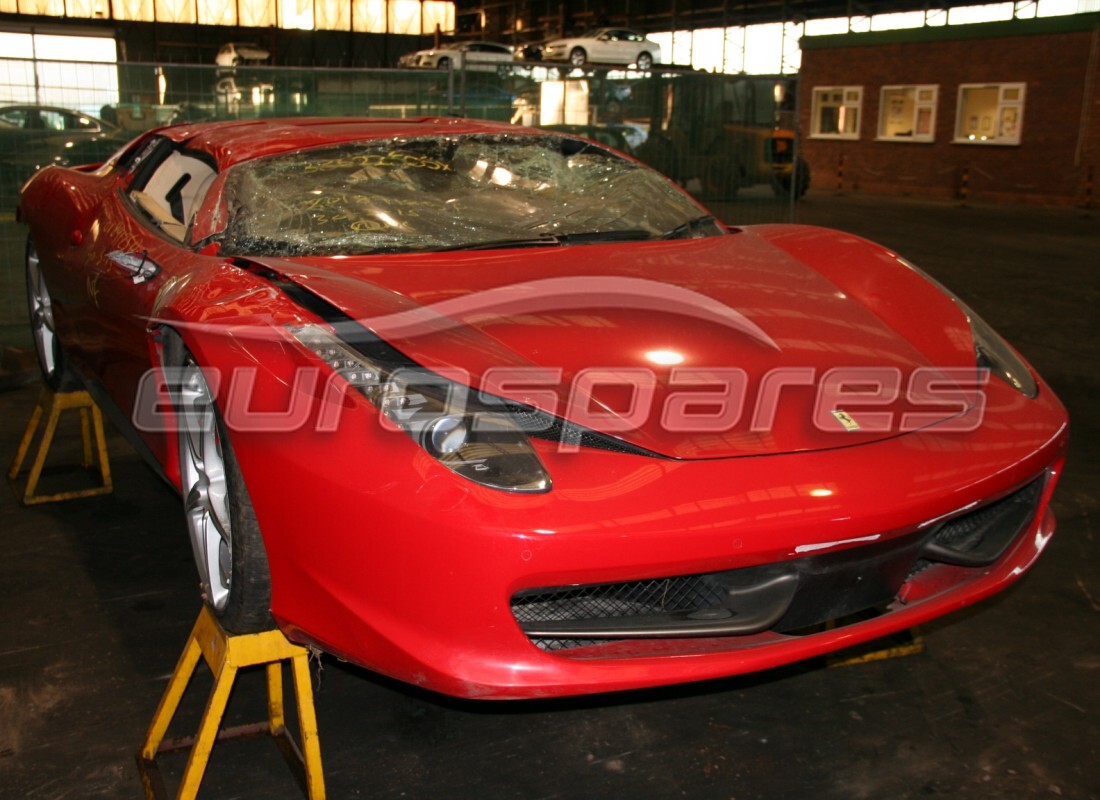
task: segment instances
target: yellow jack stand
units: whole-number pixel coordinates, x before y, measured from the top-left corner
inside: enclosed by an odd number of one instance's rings
[[[912,630],[906,629],[874,642],[848,649],[837,654],[832,654],[827,657],[827,666],[831,668],[852,666],[873,662],[905,657],[920,654],[924,649],[924,641],[922,635],[914,634]],[[876,644],[887,645],[871,649]]]
[[[147,800],[161,800],[167,796],[156,762],[157,754],[191,748],[177,795],[177,800],[194,800],[216,740],[271,734],[309,800],[324,800],[325,794],[318,733],[308,663],[309,650],[291,643],[277,630],[245,635],[229,635],[220,626],[210,610],[204,605],[158,707],[137,760]],[[238,668],[265,665],[268,691],[268,721],[218,731]],[[214,675],[214,683],[197,736],[165,741],[164,737],[201,655]],[[287,733],[283,707],[282,663],[285,659],[290,661],[296,697],[302,750]]]
[[[16,480],[44,415],[47,419],[45,429],[29,474],[22,501],[26,505],[67,500],[111,493],[113,489],[101,411],[87,391],[56,393],[44,387],[41,392],[8,474],[10,480]],[[86,489],[42,495],[36,493],[48,452],[54,438],[61,413],[72,409],[79,409],[83,447],[82,467],[89,469],[98,464],[101,486]],[[95,439],[94,462],[92,438],[93,431]]]

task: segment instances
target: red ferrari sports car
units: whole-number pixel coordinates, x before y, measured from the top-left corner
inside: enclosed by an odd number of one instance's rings
[[[96,169],[46,168],[27,183],[19,216],[30,228],[25,261],[33,331],[45,377],[55,388],[83,383],[181,495],[204,598],[231,632],[278,626],[289,637],[407,682],[470,698],[531,698],[643,687],[744,673],[810,657],[912,626],[979,600],[1010,584],[1034,563],[1055,529],[1049,503],[1064,458],[1068,417],[1054,394],[1008,345],[960,300],[898,255],[852,235],[799,225],[727,227],[669,180],[635,161],[579,137],[466,120],[295,119],[184,125],[148,132]]]

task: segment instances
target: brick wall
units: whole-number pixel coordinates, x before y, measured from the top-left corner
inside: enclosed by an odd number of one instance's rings
[[[1096,51],[1100,30],[1096,20],[1071,20],[1084,30],[1051,30],[1051,20],[1020,21],[882,34],[862,34],[804,39],[800,80],[800,128],[803,134],[803,153],[810,165],[816,188],[836,186],[838,162],[843,159],[844,190],[949,196],[957,196],[966,170],[971,197],[1069,204],[1084,202],[1089,167],[1100,183],[1100,72]],[[1027,84],[1021,143],[1013,146],[953,143],[959,84],[1022,82]],[[939,88],[934,143],[876,141],[882,85],[937,84]],[[864,87],[859,140],[846,141],[810,138],[813,86],[855,85]],[[906,33],[917,41],[889,41],[906,38]]]

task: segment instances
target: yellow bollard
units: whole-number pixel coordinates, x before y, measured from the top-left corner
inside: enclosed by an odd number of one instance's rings
[[[150,800],[163,800],[168,797],[156,763],[157,754],[190,748],[190,753],[176,796],[177,800],[194,800],[216,740],[268,734],[274,738],[309,800],[324,800],[325,794],[318,732],[308,665],[309,650],[291,643],[277,630],[241,635],[229,635],[222,629],[208,607],[204,606],[164,693],[137,758],[146,797]],[[219,727],[237,672],[241,667],[265,665],[268,700],[268,718],[266,722],[239,726],[219,732]],[[197,735],[165,741],[164,737],[201,656],[214,674],[214,683]],[[290,663],[297,704],[301,750],[287,732],[283,707],[282,661]]]
[[[968,204],[969,192],[970,172],[968,167],[964,167],[962,170],[960,190],[959,191],[959,206],[964,207]]]

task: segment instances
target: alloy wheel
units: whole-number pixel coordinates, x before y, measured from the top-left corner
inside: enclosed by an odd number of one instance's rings
[[[36,351],[42,372],[48,381],[55,377],[57,370],[57,345],[51,299],[41,268],[40,261],[33,245],[28,245],[26,259],[26,270],[28,302],[32,332]]]
[[[214,410],[212,394],[199,366],[189,358],[180,375],[179,433],[181,483],[186,522],[196,562],[207,600],[215,610],[223,610],[229,598],[232,575],[232,529],[228,495],[228,483],[220,433]]]

